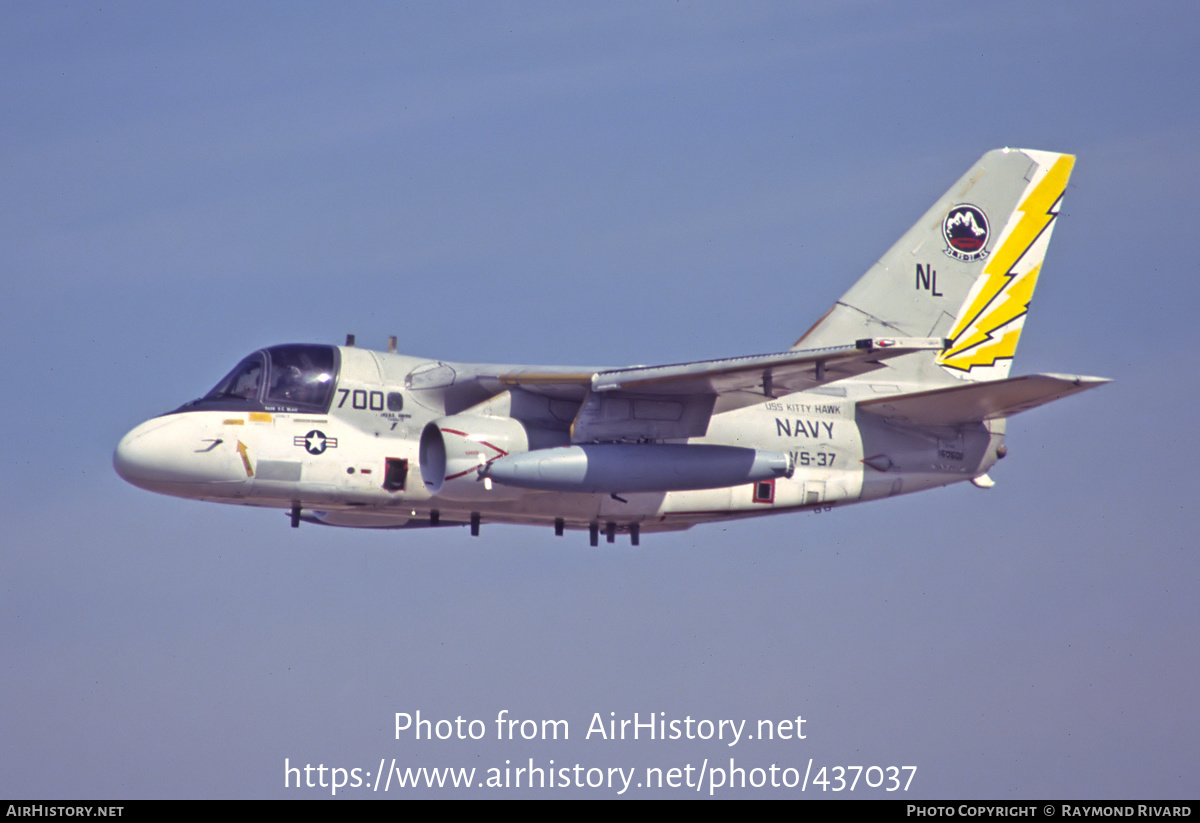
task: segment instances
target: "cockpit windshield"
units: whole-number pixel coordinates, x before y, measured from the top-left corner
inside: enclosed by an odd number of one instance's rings
[[[204,400],[216,400],[226,398],[233,398],[252,401],[258,401],[265,368],[265,360],[263,352],[257,352],[242,361],[205,396]]]
[[[243,360],[204,397],[185,406],[186,410],[210,409],[314,412],[327,413],[336,381],[338,360],[336,347],[323,345],[289,344],[271,347],[254,353]]]

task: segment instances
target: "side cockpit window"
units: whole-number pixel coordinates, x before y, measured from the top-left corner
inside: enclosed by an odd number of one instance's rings
[[[267,350],[270,360],[270,376],[264,403],[268,409],[289,410],[326,411],[334,390],[336,365],[334,348],[328,345],[278,345]]]

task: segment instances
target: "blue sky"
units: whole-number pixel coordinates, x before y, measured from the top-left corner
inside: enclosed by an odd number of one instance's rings
[[[38,797],[302,797],[329,791],[284,789],[284,760],[374,770],[382,757],[410,766],[503,766],[505,759],[599,766],[679,766],[734,757],[744,766],[917,765],[911,797],[1195,797],[1198,682],[1195,427],[1186,421],[1198,398],[1190,357],[1197,301],[1194,228],[1200,86],[1196,4],[856,3],[367,4],[7,4],[0,14],[0,248],[4,249],[7,453],[0,586],[0,795]],[[453,360],[627,365],[785,350],[983,152],[1005,145],[1071,152],[1079,157],[1014,369],[1106,375],[1114,384],[1015,419],[994,490],[960,487],[831,512],[704,527],[596,552],[581,537],[494,526],[475,541],[464,531],[381,533],[288,527],[282,514],[149,496],[113,474],[110,452],[126,429],[204,392],[250,350],[280,342],[358,342]],[[805,716],[806,741],[584,741],[593,714],[760,720]],[[570,742],[395,740],[394,713],[491,721],[502,708],[514,717],[569,720]],[[547,796],[615,794],[554,789]]]

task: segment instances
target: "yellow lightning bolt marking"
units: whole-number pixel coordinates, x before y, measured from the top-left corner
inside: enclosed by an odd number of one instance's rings
[[[1000,358],[1012,358],[1021,329],[1011,330],[996,337],[994,333],[1025,313],[1035,288],[1041,265],[1040,259],[1025,275],[1012,270],[1057,216],[1052,210],[1061,197],[1074,164],[1074,156],[1061,155],[1043,179],[1019,207],[1020,217],[1005,241],[985,266],[982,275],[983,285],[970,304],[962,311],[949,336],[954,343],[937,359],[942,365],[966,371],[977,365],[990,365]]]
[[[248,450],[246,445],[238,439],[236,448],[240,456],[244,466],[247,477],[253,477],[254,473],[248,456]]]

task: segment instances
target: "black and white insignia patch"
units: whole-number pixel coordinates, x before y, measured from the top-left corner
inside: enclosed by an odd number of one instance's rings
[[[953,207],[943,219],[942,231],[946,244],[945,253],[953,258],[967,262],[973,262],[984,258],[990,253],[986,246],[989,236],[989,226],[987,218],[983,211],[977,207],[969,204],[960,204]]]

